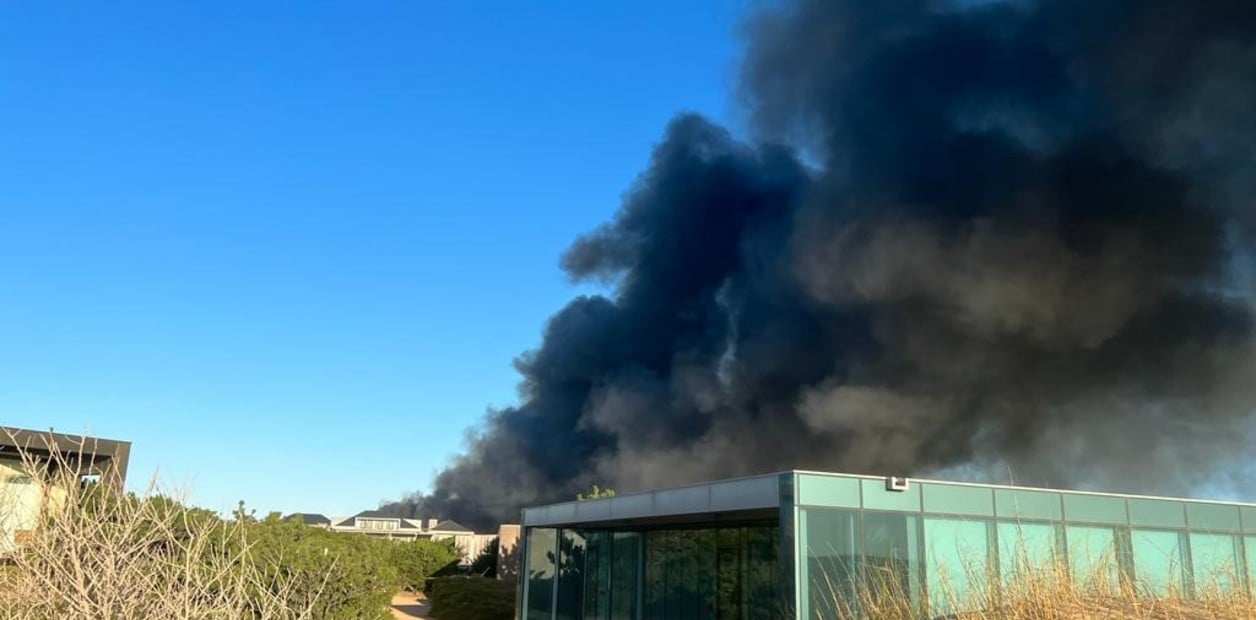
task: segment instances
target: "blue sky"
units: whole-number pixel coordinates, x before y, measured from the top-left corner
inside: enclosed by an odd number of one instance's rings
[[[726,121],[731,112],[740,5],[719,0],[672,2],[415,2],[199,3],[0,3],[0,424],[95,434],[134,441],[130,486],[140,488],[154,472],[168,484],[191,489],[192,502],[223,511],[242,499],[257,509],[348,514],[426,485],[487,407],[515,401],[514,356],[537,344],[545,318],[578,291],[557,269],[557,258],[573,237],[609,217],[673,113],[692,109]]]

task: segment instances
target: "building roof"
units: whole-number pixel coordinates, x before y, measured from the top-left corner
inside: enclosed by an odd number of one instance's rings
[[[314,513],[293,513],[283,518],[286,520],[297,520],[307,525],[331,525],[330,519],[322,514]]]
[[[364,510],[346,519],[337,525],[342,525],[353,524],[355,527],[357,518],[380,519],[394,519],[398,521],[400,529],[422,529],[405,519],[379,510]]]
[[[453,532],[468,533],[472,533],[474,531],[452,520],[443,520],[438,523],[428,531]]]

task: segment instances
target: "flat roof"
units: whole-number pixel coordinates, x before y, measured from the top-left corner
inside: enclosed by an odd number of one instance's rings
[[[722,515],[753,515],[766,509],[779,509],[782,504],[782,482],[792,484],[797,476],[815,476],[884,482],[890,476],[882,476],[801,470],[778,472],[619,495],[613,497],[573,501],[523,508],[522,523],[525,527],[538,526],[647,521],[662,519],[675,522],[677,518],[705,516],[715,519]],[[1118,493],[915,478],[907,478],[912,483],[979,488],[983,489],[1046,492],[1072,495],[1171,501],[1192,504],[1206,504],[1256,508],[1256,503],[1136,494]]]

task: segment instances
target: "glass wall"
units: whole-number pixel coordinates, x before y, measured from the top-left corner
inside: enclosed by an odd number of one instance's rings
[[[887,488],[885,480],[798,472],[796,575],[798,618],[835,618],[841,610],[858,611],[860,601],[887,591],[903,593],[922,617],[945,615],[977,606],[997,605],[1005,587],[1031,579],[1067,577],[1082,587],[1110,593],[1127,584],[1151,596],[1202,596],[1217,590],[1252,590],[1256,580],[1256,507],[1222,503],[916,481],[904,489]]]
[[[529,528],[527,536],[525,595],[526,620],[623,620],[675,618],[710,620],[747,620],[779,617],[783,608],[780,595],[779,530],[774,526],[667,529],[631,531]]]

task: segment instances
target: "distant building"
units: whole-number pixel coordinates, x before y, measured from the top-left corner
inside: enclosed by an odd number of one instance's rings
[[[130,442],[76,435],[0,426],[0,553],[7,553],[29,533],[37,521],[41,508],[56,492],[46,484],[47,480],[35,480],[29,475],[28,461],[47,468],[49,478],[64,471],[55,471],[55,467],[72,468],[75,477],[82,483],[97,483],[109,485],[119,491],[123,489],[129,461]]]
[[[307,525],[347,533],[355,533],[401,541],[424,539],[435,540],[452,540],[461,553],[462,564],[471,563],[496,538],[496,534],[480,534],[452,520],[399,518],[376,510],[366,510],[351,516],[330,518],[314,513],[292,513],[284,519],[299,520]]]

